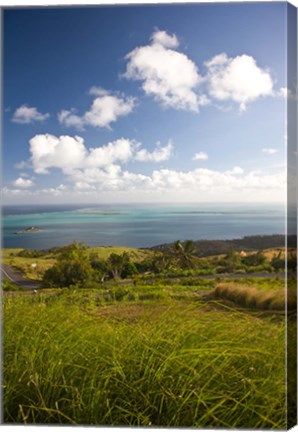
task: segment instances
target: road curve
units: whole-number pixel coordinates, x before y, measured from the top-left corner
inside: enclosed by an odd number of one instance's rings
[[[36,281],[31,280],[25,277],[24,276],[21,272],[14,268],[10,266],[3,264],[1,264],[1,276],[2,280],[8,280],[16,285],[17,285],[25,289],[32,290],[40,288],[40,283]]]

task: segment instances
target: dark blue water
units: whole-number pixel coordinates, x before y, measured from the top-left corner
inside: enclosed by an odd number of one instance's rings
[[[148,247],[177,240],[194,239],[231,239],[251,235],[285,234],[285,206],[271,205],[261,205],[213,204],[169,205],[151,204],[149,205],[113,205],[25,206],[8,206],[3,208],[2,230],[3,234],[2,243],[3,247],[17,247],[33,249],[41,249],[68,244],[75,240],[91,246],[109,245],[114,246]],[[40,232],[16,234],[15,233],[31,226],[41,228]]]

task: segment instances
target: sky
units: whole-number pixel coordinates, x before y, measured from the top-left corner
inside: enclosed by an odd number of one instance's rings
[[[277,3],[202,4],[35,8],[5,8],[3,15],[3,91],[2,195],[4,204],[191,202],[284,202],[286,186],[287,97],[291,97],[287,81],[286,56],[286,26],[287,4]]]

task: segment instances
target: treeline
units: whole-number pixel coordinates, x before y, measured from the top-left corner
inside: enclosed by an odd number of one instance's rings
[[[278,273],[285,271],[285,256],[281,249],[276,251],[272,256],[266,256],[262,250],[255,251],[250,253],[244,253],[231,249],[225,254],[206,257],[201,257],[196,245],[191,239],[183,242],[178,240],[166,251],[155,251],[137,258],[129,252],[117,253],[112,253],[104,259],[97,252],[80,243],[74,243],[60,248],[50,255],[55,259],[55,264],[44,272],[42,282],[45,287],[65,287],[77,285],[86,287],[90,282],[93,287],[108,280],[131,279],[135,282],[148,279],[184,277],[199,277],[205,275],[229,274]],[[288,270],[296,272],[296,251],[291,250],[287,259]],[[30,254],[35,254],[31,250]],[[23,250],[20,254],[24,254]]]
[[[197,256],[202,257],[229,253],[232,249],[239,252],[243,250],[250,251],[255,251],[273,248],[285,247],[285,235],[258,235],[256,236],[246,236],[240,239],[224,240],[198,240],[193,242],[196,247],[197,252]],[[173,243],[163,244],[149,248],[152,250],[166,253],[173,248]],[[288,247],[295,248],[297,247],[297,236],[293,235],[289,235],[287,241]]]

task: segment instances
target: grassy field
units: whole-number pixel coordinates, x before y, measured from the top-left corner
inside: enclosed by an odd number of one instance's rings
[[[3,419],[5,423],[87,425],[217,428],[285,429],[285,333],[284,310],[285,302],[284,279],[273,275],[258,279],[247,273],[244,278],[225,278],[214,270],[219,265],[222,269],[237,268],[240,257],[233,253],[224,258],[188,259],[186,247],[181,255],[164,255],[142,250],[117,247],[86,248],[77,244],[44,252],[9,249],[3,250],[3,263],[19,268],[28,277],[42,280],[43,290],[17,292],[18,287],[4,280],[3,317]],[[296,298],[288,295],[288,305],[295,307]],[[209,273],[213,274],[207,280],[200,277],[202,271]],[[257,260],[252,270],[261,268]]]
[[[3,369],[4,423],[37,424],[102,425],[248,428],[285,429],[284,320],[275,316],[260,318],[257,313],[245,313],[222,306],[218,309],[215,302],[204,303],[195,293],[196,288],[192,286],[159,286],[142,285],[133,287],[112,286],[107,290],[52,290],[45,294],[17,296],[5,295],[3,305],[4,318],[3,335],[4,348]],[[209,281],[209,287],[203,284],[197,288],[202,290],[213,289]]]

